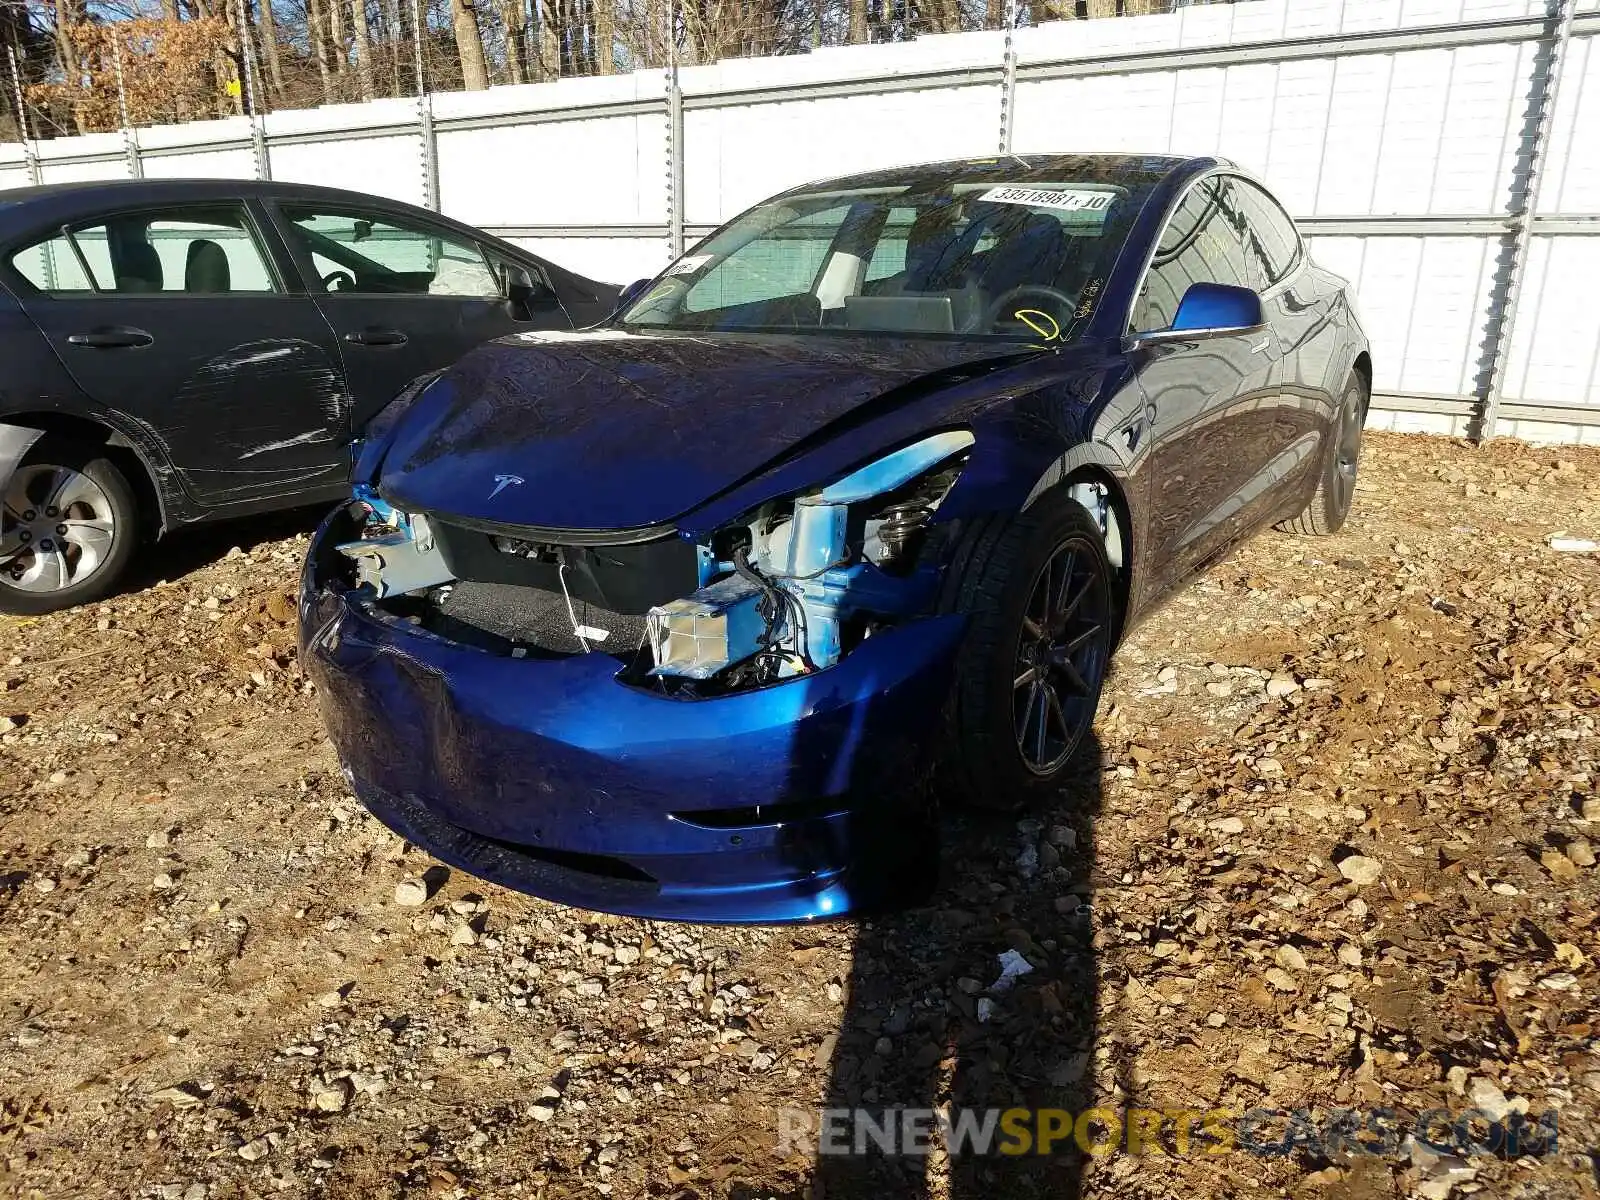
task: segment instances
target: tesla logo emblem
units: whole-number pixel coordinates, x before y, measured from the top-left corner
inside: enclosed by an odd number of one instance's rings
[[[494,477],[495,485],[489,495],[488,499],[492,500],[509,486],[521,485],[525,482],[523,478],[512,474],[501,474]]]

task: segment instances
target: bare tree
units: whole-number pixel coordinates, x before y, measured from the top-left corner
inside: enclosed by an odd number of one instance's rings
[[[273,0],[257,0],[257,25],[270,83],[271,96],[275,99],[281,99],[284,87],[276,17],[273,11]]]
[[[70,0],[55,0],[55,19],[54,34],[59,64],[63,74],[70,79],[76,55],[69,31],[78,19],[78,14],[73,12]]]
[[[468,90],[486,90],[488,86],[488,75],[481,34],[477,23],[475,0],[451,0],[452,26],[461,68],[463,89]]]
[[[499,0],[499,11],[505,34],[505,53],[508,73],[513,84],[527,83],[526,9],[523,0]]]
[[[331,67],[335,75],[342,75],[348,66],[348,48],[346,38],[344,15],[346,0],[323,0],[326,6],[329,24],[329,48]]]
[[[362,100],[371,100],[374,96],[371,39],[366,0],[351,0],[352,23],[351,27],[355,53],[358,84]]]
[[[320,79],[324,103],[332,103],[335,97],[326,38],[326,29],[320,0],[308,0],[307,14],[308,38]]]
[[[592,0],[594,18],[592,35],[595,59],[595,73],[603,75],[615,73],[615,41],[616,37],[614,0]]]
[[[383,11],[387,39],[389,44],[390,78],[390,94],[396,96],[404,94],[402,83],[401,52],[401,43],[405,35],[400,10],[399,0],[384,0]]]
[[[559,0],[533,0],[536,24],[532,49],[534,80],[540,81],[558,78],[561,72],[561,33],[560,29]]]

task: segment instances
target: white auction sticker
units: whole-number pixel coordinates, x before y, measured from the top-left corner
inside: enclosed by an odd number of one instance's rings
[[[1101,212],[1108,209],[1116,193],[1109,191],[1085,189],[1049,189],[1033,188],[1016,185],[1005,185],[992,188],[977,198],[984,201],[1050,208],[1075,212]]]
[[[683,257],[667,269],[664,274],[668,276],[691,274],[697,271],[707,264],[715,256],[708,254]]]

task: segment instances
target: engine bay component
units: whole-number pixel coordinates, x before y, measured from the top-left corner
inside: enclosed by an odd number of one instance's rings
[[[650,609],[649,640],[654,665],[649,674],[702,680],[759,655],[762,668],[752,679],[784,678],[832,666],[879,622],[913,615],[925,603],[932,584],[912,572],[929,522],[955,482],[974,437],[963,430],[933,435],[885,456],[826,487],[763,507],[744,524],[724,531],[700,555],[710,581],[690,596]]]
[[[451,581],[454,577],[438,549],[426,518],[419,514],[408,514],[392,507],[368,489],[358,487],[354,504],[360,508],[365,519],[360,540],[339,544],[337,550],[355,562],[358,585],[371,588],[377,599],[383,599],[419,591]]]
[[[768,624],[759,609],[765,590],[742,574],[735,574],[698,590],[691,595],[651,609],[648,618],[648,636],[655,665],[650,674],[667,674],[703,680],[730,666],[757,653],[769,638]]]

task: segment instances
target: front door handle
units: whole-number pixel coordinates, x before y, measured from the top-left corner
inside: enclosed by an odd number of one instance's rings
[[[93,348],[132,348],[145,347],[153,344],[154,337],[144,330],[130,327],[101,327],[87,332],[69,335],[67,340],[70,345]]]
[[[354,344],[366,346],[400,346],[407,343],[408,337],[403,331],[393,329],[369,328],[364,330],[354,331],[346,334],[344,340]]]
[[[1133,418],[1124,431],[1127,449],[1131,452],[1137,448],[1147,429],[1155,424],[1158,416],[1158,409],[1154,401],[1147,401],[1140,416]]]

